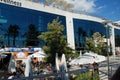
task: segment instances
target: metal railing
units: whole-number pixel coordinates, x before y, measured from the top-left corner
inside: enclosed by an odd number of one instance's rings
[[[73,68],[73,71],[72,68],[69,68],[67,72],[63,71],[65,72],[55,72],[46,74],[42,73],[37,74],[35,73],[34,72],[33,76],[27,77],[21,77],[14,79],[11,80],[65,80],[61,78],[61,75],[66,75],[67,73],[68,79],[66,80],[75,80],[75,76],[76,77],[81,74],[82,75],[82,79],[80,80],[89,80],[91,79],[86,79],[85,76],[86,73],[91,71],[91,68],[94,73],[94,68],[86,67],[88,68],[82,69],[78,66],[77,68]],[[99,70],[99,76],[100,80],[108,80],[108,70],[107,67],[108,69],[106,62],[104,62],[97,67]],[[109,69],[110,76],[109,77],[113,77],[112,76],[115,72],[119,66],[120,64],[120,58],[119,57],[115,59],[110,58],[110,66],[109,64],[110,71]],[[95,80],[95,75],[90,76],[93,78],[90,80]],[[92,74],[91,72],[90,74]]]
[[[13,79],[10,80],[64,80],[60,77],[63,77],[60,75],[66,75],[67,74],[68,75],[68,79],[66,80],[73,80],[71,79],[75,80],[73,79],[80,74],[82,74],[82,76],[83,80],[88,80],[90,79],[85,79],[84,75],[86,74],[84,73],[91,72],[88,70],[92,69],[93,71],[93,72],[89,73],[93,76],[91,76],[92,79],[90,80],[95,80],[94,76],[95,77],[94,75],[93,75],[94,70],[93,68],[85,68],[87,69],[82,69],[70,70],[66,72],[65,71],[63,72],[56,72],[48,74],[41,74],[27,77],[21,77]],[[98,74],[100,78],[101,76],[99,75],[102,75],[107,76],[108,75],[107,72],[104,72],[100,70],[99,69],[99,73],[101,72],[103,74],[99,74]],[[105,66],[99,66],[101,67],[97,67],[100,68]],[[103,77],[104,76],[102,76],[102,77]]]

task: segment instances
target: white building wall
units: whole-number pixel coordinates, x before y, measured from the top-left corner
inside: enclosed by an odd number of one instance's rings
[[[112,28],[112,34],[111,39],[112,51],[112,52],[115,57],[115,33],[114,35],[115,32],[113,26]]]
[[[115,56],[115,30],[114,32],[115,28],[120,30],[120,27],[115,26],[110,23],[108,25],[112,27],[112,35],[110,36],[110,40],[112,47],[113,56]]]
[[[66,26],[67,30],[66,28],[67,32],[66,30],[67,34],[67,39],[68,43],[71,48],[75,49],[75,45],[74,36],[74,32],[73,23],[73,19],[69,13],[68,14],[66,17],[66,24],[67,28]]]
[[[21,0],[14,0],[22,3],[22,6],[21,7],[35,10],[46,12],[59,15],[64,16],[72,15],[70,16],[73,18],[82,19],[96,21],[96,22],[100,22],[101,23],[105,21],[104,19],[100,18],[87,15],[81,14],[79,14],[75,13],[62,10],[56,8],[51,6],[47,6],[43,4],[33,2],[29,1]]]

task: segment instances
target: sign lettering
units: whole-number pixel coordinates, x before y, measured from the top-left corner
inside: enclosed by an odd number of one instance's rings
[[[21,6],[22,4],[22,3],[17,1],[11,0],[0,0],[0,2],[8,4],[17,6]]]

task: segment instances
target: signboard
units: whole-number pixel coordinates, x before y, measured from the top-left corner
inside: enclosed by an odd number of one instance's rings
[[[26,59],[28,55],[28,53],[26,52],[14,52],[14,58],[17,59]]]
[[[22,6],[22,3],[20,1],[12,0],[0,0],[0,3],[10,4],[11,5],[18,6]]]

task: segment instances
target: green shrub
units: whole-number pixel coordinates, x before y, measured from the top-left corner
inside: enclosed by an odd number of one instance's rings
[[[87,73],[82,73],[77,76],[76,76],[74,80],[99,80],[99,76],[98,72],[92,72],[94,73],[90,72],[85,72]]]

